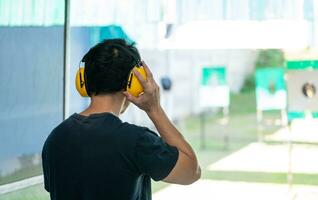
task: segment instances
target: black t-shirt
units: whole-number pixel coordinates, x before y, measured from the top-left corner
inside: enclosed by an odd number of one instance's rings
[[[146,128],[122,122],[118,117],[109,113],[105,113],[93,114],[87,117],[75,113],[54,129],[48,137],[44,145],[42,153],[45,189],[50,192],[51,200],[151,200],[151,178],[157,181],[165,178],[171,171],[177,162],[178,156],[178,149],[166,143],[154,132]]]

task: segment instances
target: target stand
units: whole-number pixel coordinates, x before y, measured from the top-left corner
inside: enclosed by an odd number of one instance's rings
[[[292,123],[297,119],[302,119],[306,120],[318,117],[318,61],[312,60],[307,61],[291,61],[287,62],[286,82],[287,90],[287,100],[288,122],[287,126],[289,131],[288,148],[288,173],[287,177],[288,185],[291,196],[293,196],[292,187],[293,182],[292,157],[293,143],[295,142],[292,137]]]

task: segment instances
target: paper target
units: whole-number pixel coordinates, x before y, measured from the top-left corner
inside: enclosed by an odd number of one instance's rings
[[[287,91],[288,95],[287,99],[288,103],[288,111],[293,112],[318,112],[318,70],[289,70],[287,73]]]

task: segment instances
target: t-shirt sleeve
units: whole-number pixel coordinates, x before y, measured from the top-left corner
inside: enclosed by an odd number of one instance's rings
[[[168,176],[174,167],[178,159],[179,153],[177,148],[172,146],[168,144],[161,138],[157,134],[146,128],[145,128],[138,138],[136,143],[135,152],[136,160],[136,164],[140,172],[149,176],[156,181],[161,180]]]

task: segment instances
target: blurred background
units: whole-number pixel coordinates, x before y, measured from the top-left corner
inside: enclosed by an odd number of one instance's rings
[[[0,200],[49,200],[48,193],[44,190],[41,163],[41,152],[44,141],[53,128],[73,113],[82,111],[89,103],[89,99],[80,97],[75,88],[74,81],[80,60],[90,47],[105,39],[120,38],[136,43],[142,57],[151,69],[161,88],[161,102],[168,115],[197,152],[203,172],[201,181],[186,187],[154,182],[152,187],[154,199],[253,199],[318,199],[318,7],[318,0],[109,0],[0,0],[0,192]],[[120,119],[156,129],[146,115],[133,105]]]

